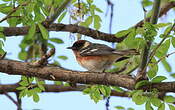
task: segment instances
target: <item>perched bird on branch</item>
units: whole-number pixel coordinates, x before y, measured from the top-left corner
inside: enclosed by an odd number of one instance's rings
[[[77,62],[83,67],[87,69],[88,71],[95,72],[103,72],[107,69],[111,67],[114,62],[116,62],[124,60],[130,58],[127,56],[132,55],[136,55],[140,54],[134,49],[122,50],[117,50],[107,46],[107,45],[96,43],[92,43],[88,41],[84,40],[79,40],[75,42],[72,47],[68,47],[68,49],[72,49],[76,57]]]

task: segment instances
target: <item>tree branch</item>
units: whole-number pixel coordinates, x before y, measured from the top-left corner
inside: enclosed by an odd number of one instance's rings
[[[91,38],[103,40],[110,42],[120,42],[122,41],[127,37],[125,36],[118,38],[113,34],[103,33],[105,32],[100,32],[100,31],[89,28],[83,27],[84,26],[80,26],[73,24],[62,24],[60,23],[58,24],[54,23],[56,24],[52,24],[47,28],[49,32],[50,31],[61,31],[65,32],[78,33],[88,36],[93,37]],[[4,34],[6,36],[13,36],[26,35],[28,33],[29,27],[4,27],[3,35]],[[39,32],[39,30],[36,31]]]
[[[124,75],[120,75],[108,73],[101,73],[83,72],[67,70],[56,67],[47,66],[41,67],[34,67],[27,63],[17,61],[9,60],[0,60],[0,72],[2,72],[6,73],[10,75],[20,75],[31,76],[45,79],[50,80],[64,81],[68,81],[77,83],[90,84],[101,84],[108,85],[121,86],[125,88],[132,89],[133,89],[135,83],[134,79],[130,76]],[[106,81],[103,80],[105,79]],[[107,74],[109,75],[106,75]]]
[[[77,83],[86,84],[101,84],[106,85],[117,86],[126,88],[130,90],[134,89],[135,84],[135,80],[131,76],[115,74],[107,73],[101,73],[83,72],[67,70],[61,68],[48,66],[42,67],[31,67],[28,63],[10,60],[0,60],[0,72],[2,72],[6,73],[10,75],[22,75],[35,77],[42,78],[48,80],[64,81],[68,81]],[[165,82],[161,83],[157,83],[144,86],[144,90],[149,90],[155,88],[159,90],[161,92],[175,92],[175,82]],[[53,78],[54,75],[54,80]]]
[[[84,85],[77,85],[77,87],[66,86],[58,85],[44,84],[46,85],[43,85],[45,89],[46,90],[42,92],[48,92],[46,93],[51,92],[71,92],[78,91],[82,91],[87,87]],[[16,84],[7,84],[5,85],[0,85],[0,94],[4,94],[4,92],[8,93],[9,92],[19,92],[16,88],[20,85]],[[113,96],[128,97],[129,97],[127,93],[125,92],[117,92],[112,90],[111,95]]]

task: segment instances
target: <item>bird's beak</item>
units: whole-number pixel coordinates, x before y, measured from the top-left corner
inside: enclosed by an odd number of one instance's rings
[[[75,47],[67,47],[67,49],[70,49],[75,50],[77,48]]]
[[[67,47],[67,49],[72,49],[72,47]]]

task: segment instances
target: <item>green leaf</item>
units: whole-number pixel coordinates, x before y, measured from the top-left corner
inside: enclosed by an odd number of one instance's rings
[[[119,92],[123,92],[125,91],[121,88],[116,86],[111,87],[116,91]]]
[[[93,0],[85,0],[90,4],[94,3],[93,2]]]
[[[107,86],[100,86],[100,90],[102,94],[106,97],[110,96],[111,92],[111,88]]]
[[[1,27],[0,25],[0,32],[3,32],[4,31],[4,27]]]
[[[21,60],[26,60],[27,58],[27,52],[23,51],[22,51],[18,54],[18,58]]]
[[[87,95],[88,91],[91,98],[91,100],[92,98],[95,103],[99,102],[98,101],[103,99],[101,93],[100,92],[100,88],[99,90],[100,86],[96,85],[95,85],[91,86],[91,87],[92,88],[84,90],[84,95],[86,93]]]
[[[171,38],[175,36],[172,35],[167,35],[166,38]],[[158,37],[163,38],[166,36],[164,34],[159,34],[161,35]]]
[[[151,82],[156,83],[161,82],[166,79],[168,79],[164,76],[157,76],[151,80]]]
[[[8,2],[12,0],[10,0],[3,0],[1,1]]]
[[[42,90],[40,88],[36,87],[32,89],[33,93],[33,94],[42,92]]]
[[[157,50],[155,55],[159,58],[160,58],[165,55],[166,55],[167,52],[170,46],[170,40],[169,39],[165,41]]]
[[[146,41],[147,39],[147,41],[152,40],[150,41],[154,40],[155,36],[157,35],[157,31],[155,26],[152,24],[148,22],[145,22],[144,25],[144,31],[143,35]]]
[[[151,79],[157,75],[158,70],[158,66],[156,65],[152,65],[154,66],[150,66],[150,68],[148,72],[148,76],[150,80]]]
[[[171,24],[172,23],[159,23],[154,25],[158,28],[160,28],[165,27]]]
[[[45,91],[45,89],[43,85],[42,84],[38,84],[38,87],[43,91]]]
[[[174,48],[175,48],[175,37],[172,37],[171,42]]]
[[[147,80],[144,80],[137,82],[135,86],[135,89],[139,89],[138,88],[143,86],[149,84],[149,81]]]
[[[22,90],[27,88],[23,86],[18,87],[16,89],[18,90]]]
[[[0,54],[4,54],[5,52],[1,47],[0,50]],[[0,46],[1,46],[1,45],[0,44]]]
[[[40,23],[38,23],[38,26],[43,37],[43,38],[47,40],[49,36],[49,34],[46,28]]]
[[[52,5],[53,0],[43,0],[45,5],[49,6]]]
[[[171,96],[165,96],[164,99],[164,101],[168,103],[172,103],[175,102],[175,97]]]
[[[171,72],[172,70],[172,69],[169,63],[168,63],[165,59],[161,61],[167,72]]]
[[[86,88],[83,90],[83,94],[89,94],[91,92],[91,88]]]
[[[147,100],[147,97],[145,96],[141,96],[143,95],[143,91],[142,90],[138,90],[134,93],[133,93],[132,97],[132,101],[136,102],[135,103],[135,104],[140,105],[144,104]]]
[[[135,110],[132,108],[127,108],[127,110]]]
[[[20,90],[19,98],[21,98],[25,96],[26,95],[24,90],[22,90],[21,92]]]
[[[21,81],[19,84],[22,86],[28,86],[30,84],[26,81]]]
[[[96,7],[95,10],[101,13],[103,13],[103,12],[100,8]]]
[[[125,108],[122,106],[115,106],[116,109],[120,110],[124,110]]]
[[[154,97],[150,99],[150,101],[154,106],[159,107],[161,104],[161,100],[155,97]]]
[[[36,102],[40,101],[39,100],[39,95],[37,94],[33,94],[33,100]]]
[[[101,23],[101,19],[100,16],[96,15],[94,15],[94,28],[98,30],[101,26],[100,21]]]
[[[58,56],[58,58],[63,60],[67,60],[69,58],[66,56]]]
[[[96,88],[94,89],[96,90],[91,89],[92,91],[91,90],[92,93],[90,95],[91,99],[93,99],[96,104],[99,100],[102,100],[102,97],[99,90]]]
[[[59,85],[63,85],[63,82],[59,81],[54,81],[54,84]]]
[[[77,0],[71,0],[71,4],[75,3]]]
[[[28,89],[27,95],[26,93],[27,97],[29,97],[33,96],[33,94],[35,94],[31,88],[29,91]]]
[[[165,104],[163,102],[158,108],[158,110],[165,110]]]
[[[34,7],[34,12],[35,18],[34,16],[34,21],[39,22],[41,22],[45,20],[45,15],[44,17],[43,13],[41,13],[40,7],[41,7],[39,3],[37,3]]]
[[[12,27],[16,27],[17,23],[17,18],[11,18],[7,19],[7,21],[11,28]]]
[[[21,80],[27,81],[27,77],[25,76],[21,76]]]
[[[150,102],[148,100],[145,105],[145,110],[153,110],[153,109]]]
[[[63,40],[62,40],[58,38],[49,38],[50,41],[54,42],[59,44],[64,43]]]
[[[135,100],[135,102],[137,105],[141,105],[145,103],[147,101],[147,97],[145,96],[137,96],[137,100]]]
[[[130,48],[138,48],[138,46],[139,46],[141,42],[139,41],[142,39],[136,38],[135,39],[136,34],[136,30],[134,28],[130,28],[128,31],[130,32],[126,35],[124,35],[128,37],[124,40],[125,45]]]
[[[91,23],[92,25],[93,18],[94,17],[90,16],[84,21],[86,22],[84,22],[86,27],[88,27]]]
[[[28,78],[28,82],[31,83],[34,81],[34,77],[26,77]]]
[[[5,35],[1,32],[0,33],[0,38],[2,38],[5,42],[6,38]]]
[[[48,47],[52,48],[56,48],[55,47],[53,44],[49,43],[47,43]]]
[[[63,12],[58,19],[58,23],[60,23],[63,19],[65,16],[67,12]]]
[[[71,85],[69,84],[71,83],[64,83],[64,87],[65,85],[66,87]]]
[[[144,7],[145,7],[149,6],[153,4],[153,2],[148,0],[143,0],[142,3]]]
[[[41,9],[42,11],[45,16],[49,16],[49,13],[47,9],[43,7],[41,7]]]
[[[131,31],[129,28],[128,30],[124,30],[120,31],[115,34],[116,37],[122,37],[128,35]]]
[[[12,10],[13,10],[11,6],[7,6],[4,2],[4,4],[0,4],[0,12],[4,13],[2,14],[7,14],[8,13]]]
[[[175,106],[168,104],[170,110],[175,110]]]
[[[173,76],[171,77],[175,78],[175,73],[174,73],[170,75]]]
[[[164,32],[164,35],[167,35],[170,30],[171,30],[172,26],[173,25],[171,25],[167,27]]]
[[[26,40],[32,39],[32,37],[34,37],[36,30],[36,25],[33,23],[30,28],[27,36],[25,37],[27,37]]]

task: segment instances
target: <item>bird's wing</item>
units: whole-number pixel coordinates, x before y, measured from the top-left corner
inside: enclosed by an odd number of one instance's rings
[[[83,56],[98,56],[105,55],[109,55],[114,54],[112,53],[116,50],[112,48],[102,44],[92,44],[94,45],[90,45],[85,48],[84,48],[80,50],[80,55]]]
[[[139,55],[139,51],[138,53],[136,49],[119,50],[117,50],[107,46],[108,45],[98,44],[95,43],[95,44],[87,46],[87,47],[80,50],[80,55],[83,56],[96,56],[113,55],[111,54],[116,55],[122,56],[133,55]]]

